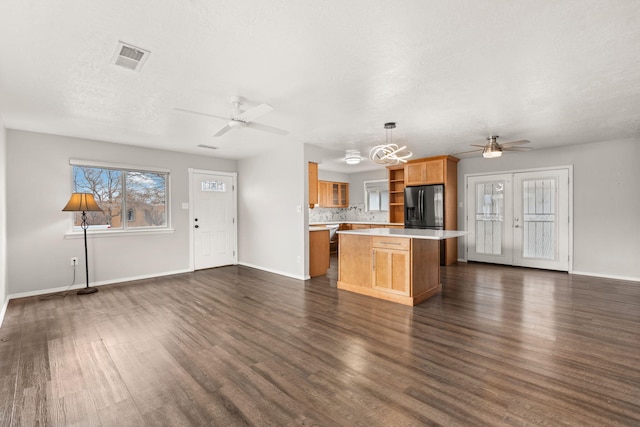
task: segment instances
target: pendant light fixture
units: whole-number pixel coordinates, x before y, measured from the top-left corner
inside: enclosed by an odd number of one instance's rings
[[[406,163],[407,159],[412,156],[412,152],[406,150],[406,146],[400,147],[392,142],[392,131],[396,126],[396,122],[390,122],[383,124],[386,131],[386,143],[372,148],[369,154],[370,160],[375,163],[379,164],[392,165],[400,163]]]

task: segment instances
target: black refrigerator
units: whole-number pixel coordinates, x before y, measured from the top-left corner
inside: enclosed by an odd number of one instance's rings
[[[413,186],[405,187],[404,194],[404,222],[405,228],[433,229],[440,230],[444,230],[444,185],[440,184],[435,185]],[[444,240],[441,240],[440,253],[440,263],[444,265]]]

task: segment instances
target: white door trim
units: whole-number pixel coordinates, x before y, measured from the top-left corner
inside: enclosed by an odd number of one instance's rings
[[[194,220],[194,211],[193,206],[195,198],[195,190],[193,187],[193,176],[196,174],[203,174],[223,176],[228,176],[232,178],[235,191],[233,191],[233,215],[236,220],[236,233],[235,240],[236,244],[235,255],[235,263],[237,264],[238,257],[237,238],[237,172],[221,172],[190,168],[188,169],[189,191],[189,200],[188,204],[189,214],[189,220],[188,224],[189,230],[189,271],[195,271],[194,236],[194,230],[193,226]]]
[[[478,177],[502,174],[511,174],[533,172],[557,170],[564,169],[568,170],[569,179],[568,188],[568,204],[569,216],[568,239],[568,254],[569,258],[568,267],[568,273],[572,275],[573,271],[574,224],[573,216],[574,212],[573,199],[574,199],[573,188],[573,165],[561,165],[559,166],[522,169],[517,169],[502,171],[498,171],[464,174],[464,198],[465,202],[464,209],[464,229],[468,231],[468,217],[471,207],[467,204],[469,190],[468,181],[468,177]],[[465,238],[464,261],[468,261],[468,239]]]

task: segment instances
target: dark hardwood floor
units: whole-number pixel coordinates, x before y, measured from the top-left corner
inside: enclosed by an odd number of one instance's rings
[[[413,308],[335,289],[336,272],[305,282],[238,266],[102,287],[97,294],[47,298],[34,297],[11,301],[0,334],[0,425],[30,426],[39,425],[135,426],[148,425],[248,425],[401,426],[408,425],[493,426],[509,425],[640,426],[640,283],[568,275],[563,273],[477,264],[472,263],[442,268],[443,293]]]

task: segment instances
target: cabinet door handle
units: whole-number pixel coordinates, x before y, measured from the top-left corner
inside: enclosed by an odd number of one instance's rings
[[[380,242],[380,244],[393,245],[401,245],[401,243],[397,242]]]
[[[374,251],[372,251],[372,271],[375,271],[376,257],[376,252]]]

